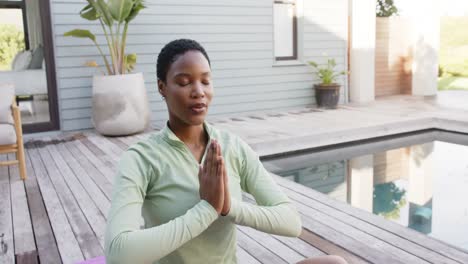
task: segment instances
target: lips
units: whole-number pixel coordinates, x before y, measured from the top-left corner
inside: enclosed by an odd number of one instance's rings
[[[202,113],[206,110],[206,104],[202,103],[197,103],[199,104],[194,104],[189,107],[192,111],[193,112],[197,114]]]

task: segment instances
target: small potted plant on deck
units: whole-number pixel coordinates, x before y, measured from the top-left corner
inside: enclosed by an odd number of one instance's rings
[[[322,82],[314,85],[317,104],[319,107],[328,108],[336,108],[339,100],[339,94],[341,85],[335,82],[337,77],[346,73],[345,71],[336,72],[334,69],[336,65],[335,59],[328,59],[326,66],[321,66],[317,63],[313,61],[309,61],[309,63],[312,67],[316,69],[316,74]]]
[[[138,14],[141,10],[145,8],[143,0],[87,0],[88,4],[80,11],[80,17],[92,21],[98,20],[102,28],[109,55],[105,55],[99,44],[95,35],[88,30],[82,29],[75,29],[67,32],[63,35],[81,38],[88,38],[95,44],[103,60],[105,71],[101,70],[102,75],[95,75],[93,79],[92,118],[93,124],[98,132],[104,135],[115,136],[134,134],[145,130],[149,124],[149,107],[142,73],[131,73],[136,63],[136,54],[126,54],[125,49],[126,45],[128,25]],[[86,65],[99,68],[97,61],[89,61]]]

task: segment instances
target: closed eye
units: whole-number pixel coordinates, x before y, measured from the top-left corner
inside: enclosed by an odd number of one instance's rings
[[[178,85],[181,86],[186,86],[190,84],[190,82],[186,81],[188,82],[179,82]]]

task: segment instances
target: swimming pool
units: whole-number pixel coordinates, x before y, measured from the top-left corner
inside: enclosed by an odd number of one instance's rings
[[[468,249],[468,135],[456,134],[440,131],[429,131],[387,138],[383,140],[372,140],[332,147],[312,150],[308,152],[270,158],[262,160],[265,166],[269,171],[362,209],[370,212],[461,248]]]

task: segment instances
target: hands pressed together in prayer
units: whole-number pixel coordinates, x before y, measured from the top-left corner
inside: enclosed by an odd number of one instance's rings
[[[230,199],[227,173],[224,160],[221,153],[221,146],[216,140],[212,140],[211,144],[207,146],[208,148],[206,155],[204,164],[200,166],[198,175],[200,184],[199,194],[201,199],[205,200],[213,206],[218,214],[227,215],[230,209]]]

